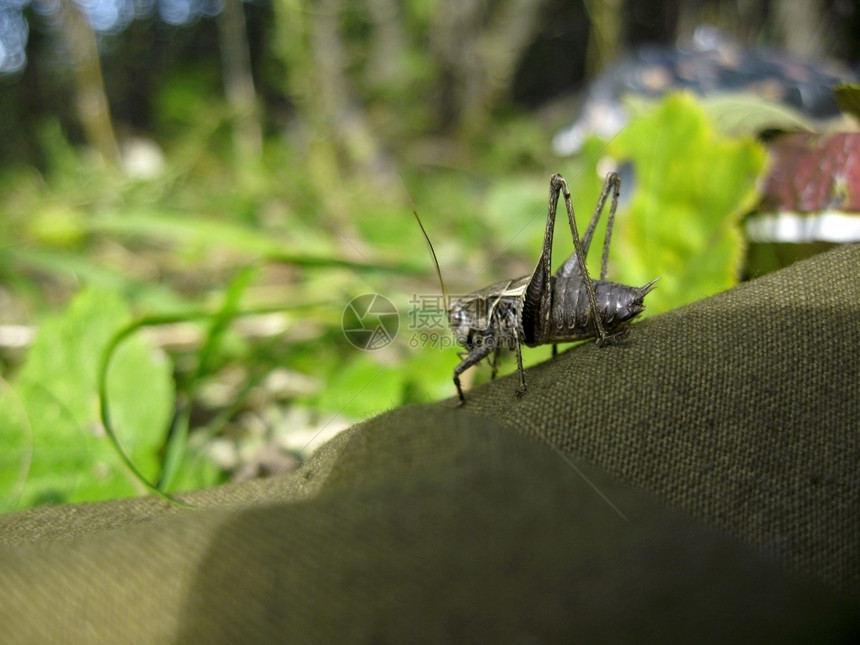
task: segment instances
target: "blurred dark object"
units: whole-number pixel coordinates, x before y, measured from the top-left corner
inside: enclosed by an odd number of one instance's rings
[[[777,137],[768,145],[769,171],[760,189],[761,198],[756,211],[748,216],[745,226],[748,241],[747,274],[752,277],[777,269],[836,245],[860,241],[860,133],[842,133],[825,136],[807,133],[792,133]]]
[[[577,153],[588,136],[594,135],[604,138],[615,136],[626,124],[629,117],[621,98],[633,94],[649,98],[656,98],[671,91],[686,90],[704,97],[723,95],[750,95],[784,105],[813,120],[826,120],[840,115],[832,90],[837,84],[858,78],[855,72],[831,62],[802,60],[774,51],[747,48],[713,26],[703,25],[697,28],[689,45],[641,47],[596,78],[589,88],[580,116],[573,125],[557,133],[553,140],[553,148],[557,155],[565,156]]]

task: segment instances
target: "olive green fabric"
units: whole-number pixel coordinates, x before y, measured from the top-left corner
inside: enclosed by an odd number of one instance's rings
[[[7,642],[271,643],[451,641],[524,642],[690,641],[849,642],[860,637],[860,246],[846,247],[636,326],[624,343],[602,349],[589,342],[528,371],[529,391],[515,399],[515,375],[470,392],[464,409],[447,402],[398,409],[352,428],[325,446],[295,474],[187,494],[186,499],[208,510],[180,511],[153,498],[38,509],[0,517],[0,640]]]

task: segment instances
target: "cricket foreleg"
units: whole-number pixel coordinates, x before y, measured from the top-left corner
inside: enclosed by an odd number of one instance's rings
[[[463,393],[460,380],[460,376],[465,370],[479,362],[488,356],[494,349],[493,345],[489,343],[481,346],[473,347],[467,356],[455,367],[453,375],[453,380],[457,390],[459,399],[459,406],[465,405],[465,397]]]
[[[497,345],[489,358],[489,361],[491,369],[491,379],[494,380],[497,376],[501,353],[501,345]]]
[[[522,359],[521,343],[517,340],[516,345],[516,354],[520,383],[519,387],[515,393],[518,398],[523,396],[527,389]]]

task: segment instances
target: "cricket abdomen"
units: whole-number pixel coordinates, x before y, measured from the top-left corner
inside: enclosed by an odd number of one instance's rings
[[[549,334],[544,343],[565,342],[596,337],[597,333],[594,323],[585,282],[578,277],[554,279],[552,285],[552,298]],[[614,282],[594,280],[593,284],[597,306],[603,328],[610,335],[642,312],[645,308],[643,302],[646,295],[654,288],[656,280],[641,287],[633,287]]]

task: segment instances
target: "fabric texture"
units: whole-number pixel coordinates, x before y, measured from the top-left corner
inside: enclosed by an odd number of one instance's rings
[[[517,400],[515,373],[467,393],[467,406],[458,409],[453,400],[396,409],[345,431],[322,448],[297,473],[185,494],[182,498],[206,510],[182,511],[151,498],[35,509],[0,517],[0,642],[184,643],[477,641],[498,642],[669,642],[854,642],[860,632],[860,246],[847,246],[637,325],[621,344],[603,348],[587,342],[527,371],[528,393]]]

